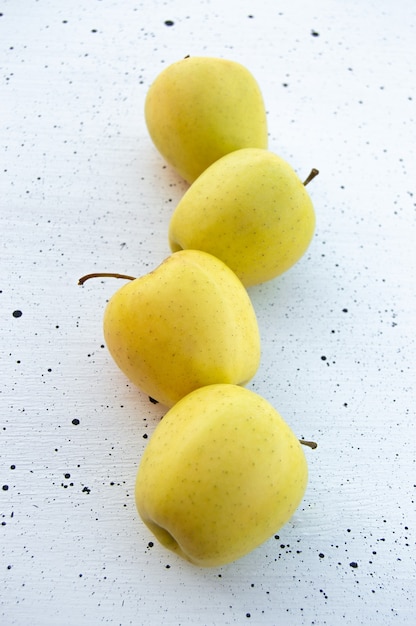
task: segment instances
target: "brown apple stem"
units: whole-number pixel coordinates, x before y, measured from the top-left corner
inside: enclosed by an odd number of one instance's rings
[[[319,174],[319,170],[313,167],[310,173],[306,179],[303,184],[305,187],[310,182]]]
[[[131,280],[135,280],[135,277],[123,274],[115,273],[99,272],[101,273],[91,273],[86,275],[82,277],[78,280],[78,285],[82,285],[88,280],[92,278],[107,278],[107,277],[120,279]]]
[[[308,441],[301,439],[299,440],[301,444],[309,447],[312,449],[316,449],[317,447],[317,443],[312,441]]]

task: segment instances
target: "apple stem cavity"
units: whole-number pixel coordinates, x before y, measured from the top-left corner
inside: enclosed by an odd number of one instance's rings
[[[301,439],[299,440],[302,445],[309,447],[312,449],[316,449],[317,447],[317,443],[312,441],[309,441]]]
[[[94,278],[108,278],[106,277],[128,280],[135,280],[136,277],[131,276],[123,274],[107,272],[101,272],[99,273],[91,273],[86,275],[82,277],[78,280],[78,285],[82,285],[88,280]]]
[[[319,170],[313,167],[310,173],[303,183],[304,186],[308,185],[308,183],[312,181],[319,173]]]

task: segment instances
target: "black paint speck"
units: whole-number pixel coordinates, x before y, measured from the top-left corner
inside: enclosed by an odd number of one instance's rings
[[[319,558],[324,558],[325,555],[323,553],[319,553]]]
[[[311,31],[311,35],[314,37],[318,37],[319,35],[319,33],[313,29]]]
[[[154,404],[158,404],[158,401],[153,398],[149,396],[149,398],[150,402]]]
[[[358,568],[358,566],[357,562],[352,562],[348,565],[350,565],[350,567],[354,568]]]
[[[16,318],[20,318],[22,315],[22,311],[20,310],[17,310],[13,311],[13,317]]]
[[[72,420],[72,424],[74,425],[78,425],[80,424],[80,420],[76,418]]]
[[[174,25],[174,21],[170,20],[165,20],[164,24],[169,27],[170,27]]]
[[[7,491],[9,488],[10,487],[6,484],[2,486],[2,490],[5,491]]]

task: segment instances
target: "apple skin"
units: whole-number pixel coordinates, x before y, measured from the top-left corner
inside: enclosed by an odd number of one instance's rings
[[[149,134],[156,147],[165,159],[188,183],[192,183],[207,167],[224,155],[237,149],[248,147],[267,148],[268,142],[266,113],[262,95],[258,84],[247,68],[234,61],[212,57],[187,57],[168,66],[156,78],[147,92],[145,103],[145,119]]]
[[[172,254],[158,267],[148,274],[127,283],[110,298],[104,313],[103,328],[106,345],[115,362],[130,380],[153,399],[169,407],[191,391],[206,384],[221,383],[246,384],[258,370],[261,349],[259,330],[256,315],[247,291],[233,272],[221,261],[205,252],[188,250]]]
[[[217,384],[198,389],[185,397],[169,410],[156,427],[144,452],[138,470],[135,489],[136,506],[141,519],[164,546],[195,565],[203,567],[219,567],[244,556],[271,537],[290,519],[304,496],[308,478],[307,462],[300,443],[288,425],[268,401],[249,389],[229,384]]]
[[[312,240],[315,228],[315,211],[306,188],[291,166],[279,156],[267,150],[246,148],[226,155],[210,166],[187,190],[173,212],[169,226],[169,240],[172,251],[190,248],[204,250],[223,260],[239,277],[246,287],[268,281],[285,272],[302,257]]]

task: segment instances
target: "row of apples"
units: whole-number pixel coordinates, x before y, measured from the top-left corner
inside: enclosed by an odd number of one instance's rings
[[[255,376],[261,360],[261,339],[256,315],[247,288],[279,276],[297,262],[308,248],[315,230],[315,213],[306,186],[318,172],[314,169],[303,183],[288,163],[268,149],[267,117],[260,86],[247,68],[235,61],[209,57],[186,57],[163,70],[149,88],[145,103],[145,118],[150,137],[163,157],[189,185],[172,214],[167,235],[172,253],[152,272],[138,278],[117,274],[88,274],[79,280],[80,285],[94,276],[115,276],[128,282],[112,296],[104,312],[104,336],[110,355],[128,378],[154,401],[163,404],[168,410],[155,429],[140,461],[135,488],[137,510],[142,520],[162,544],[195,565],[206,567],[220,566],[243,557],[276,533],[292,516],[304,497],[308,479],[308,467],[301,443],[316,448],[315,443],[299,440],[271,403],[245,386]]]

